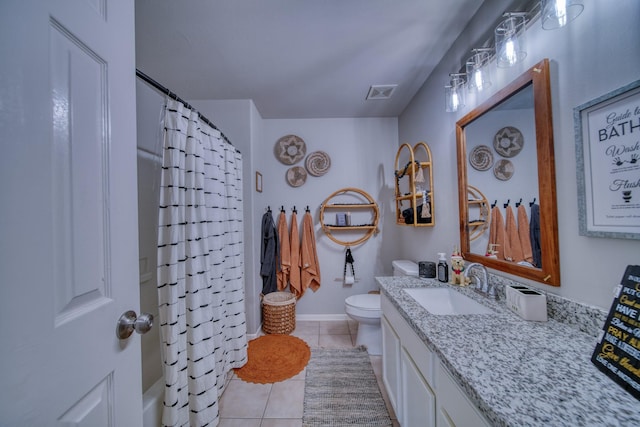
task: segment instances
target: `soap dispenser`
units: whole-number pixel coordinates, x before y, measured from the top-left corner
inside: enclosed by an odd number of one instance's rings
[[[439,259],[437,267],[437,276],[439,281],[442,282],[448,282],[448,265],[445,258],[445,253],[438,253],[439,257]]]

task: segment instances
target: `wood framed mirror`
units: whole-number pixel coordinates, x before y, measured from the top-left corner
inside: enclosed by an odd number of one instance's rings
[[[553,132],[549,67],[549,59],[544,59],[463,117],[456,124],[460,234],[460,246],[463,257],[469,262],[478,262],[489,268],[554,286],[560,286],[560,274]],[[534,254],[531,261],[511,257],[501,248],[488,244],[495,244],[495,226],[501,227],[500,217],[506,222],[508,218],[507,205],[517,217],[517,204],[525,207],[528,222],[535,222],[537,216],[533,210],[539,209],[539,231],[531,241]],[[497,207],[501,212],[494,211],[492,206],[483,206],[491,211],[488,221],[493,221],[481,237],[470,239],[470,230],[480,219],[474,217],[474,208],[480,204],[469,197],[469,185],[479,189],[486,197],[487,202]],[[492,256],[488,249],[494,248],[499,252]],[[540,253],[535,255],[537,245]]]

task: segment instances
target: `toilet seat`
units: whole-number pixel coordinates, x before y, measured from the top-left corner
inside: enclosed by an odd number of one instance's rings
[[[380,294],[360,294],[358,295],[353,295],[345,299],[345,305],[347,309],[347,313],[363,317],[372,318],[381,317],[381,309]]]
[[[370,355],[380,355],[382,354],[381,301],[380,294],[360,294],[350,296],[345,299],[345,313],[352,319],[358,322],[358,330],[356,340],[356,345],[361,346],[366,346],[367,350]]]

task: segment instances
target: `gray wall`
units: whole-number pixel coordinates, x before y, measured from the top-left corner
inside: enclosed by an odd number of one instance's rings
[[[252,334],[258,331],[261,320],[259,296],[263,283],[259,274],[261,218],[268,206],[272,207],[274,222],[278,220],[280,206],[286,207],[288,224],[293,206],[298,209],[298,224],[301,228],[305,206],[309,206],[314,219],[315,231],[323,286],[315,293],[310,291],[297,302],[296,315],[309,318],[327,319],[344,317],[344,299],[350,295],[376,289],[375,276],[391,274],[390,260],[395,252],[396,241],[388,234],[393,224],[393,166],[397,145],[397,118],[347,119],[299,119],[263,120],[251,101],[227,100],[192,100],[188,101],[218,126],[242,152],[244,172],[245,228],[245,283],[248,333]],[[338,245],[326,237],[319,226],[319,206],[333,192],[345,187],[357,187],[367,192],[378,202],[381,212],[380,233],[352,249],[355,265],[357,282],[352,286],[343,286],[340,280],[343,273],[345,247]],[[298,135],[306,142],[307,154],[319,150],[327,152],[331,158],[331,169],[321,177],[308,176],[306,184],[296,188],[289,186],[284,177],[289,166],[280,163],[274,155],[274,147],[278,138],[288,134]],[[255,171],[263,175],[263,193],[255,192]],[[348,239],[357,239],[352,234]],[[303,160],[296,165],[304,165]]]
[[[584,12],[566,27],[552,31],[543,31],[538,20],[527,30],[526,49],[528,54],[524,63],[512,69],[493,70],[493,86],[479,99],[467,98],[467,106],[457,113],[445,113],[444,108],[444,89],[449,73],[458,71],[472,47],[478,47],[478,38],[503,11],[504,2],[485,2],[476,16],[399,119],[400,141],[422,139],[429,141],[435,157],[435,184],[438,191],[436,202],[437,225],[434,229],[415,231],[403,229],[397,230],[397,238],[402,239],[401,256],[435,259],[438,251],[449,252],[459,242],[455,137],[455,122],[479,103],[543,58],[550,58],[557,183],[558,219],[562,287],[554,288],[533,282],[528,284],[575,300],[608,309],[612,301],[612,289],[620,281],[626,265],[639,263],[640,241],[586,237],[578,235],[578,217],[573,108],[640,78],[640,27],[637,23],[640,12],[640,2],[633,0],[608,1],[596,0],[585,3]],[[425,249],[424,240],[430,243]]]

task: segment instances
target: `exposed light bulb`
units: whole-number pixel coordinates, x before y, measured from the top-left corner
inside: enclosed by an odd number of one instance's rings
[[[452,92],[451,101],[451,106],[455,112],[456,111],[460,105],[459,94],[458,96],[457,88],[454,88]]]
[[[581,0],[542,0],[542,13],[541,11],[542,28],[546,30],[551,30],[563,27],[581,14],[584,8]]]
[[[567,24],[567,9],[566,0],[556,0],[555,3],[554,8],[556,18],[557,16],[558,23],[561,27]]]
[[[483,88],[483,77],[481,69],[476,69],[474,72],[474,78],[475,86],[478,91],[481,91]]]
[[[519,51],[517,39],[511,38],[506,41],[504,49],[504,58],[509,65],[513,65],[517,63],[518,59],[518,51]]]
[[[497,55],[497,67],[511,67],[522,61],[526,57],[526,53],[523,49],[524,41],[524,28],[526,21],[525,16],[520,14],[512,13],[496,27],[495,34],[495,43]]]
[[[464,79],[461,77],[465,74],[450,74],[451,79],[449,85],[445,86],[445,107],[447,112],[456,112],[459,108],[464,107],[465,103],[464,94],[463,87],[464,89]]]

